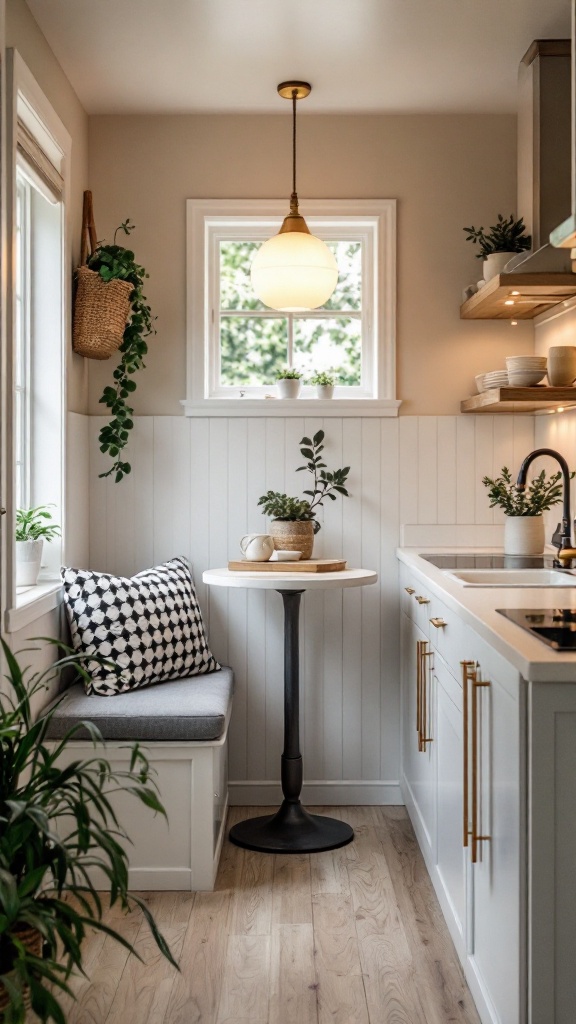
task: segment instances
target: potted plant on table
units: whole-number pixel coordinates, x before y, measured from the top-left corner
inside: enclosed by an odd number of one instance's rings
[[[499,214],[497,223],[489,228],[489,232],[485,233],[483,227],[478,228],[471,227],[462,229],[467,233],[467,240],[480,246],[480,250],[475,257],[483,260],[483,276],[486,281],[500,273],[513,255],[530,249],[531,243],[531,236],[525,234],[525,226],[522,218],[515,220],[513,214],[506,218]]]
[[[26,509],[17,509],[15,534],[16,548],[16,586],[34,586],[37,582],[38,576],[40,571],[43,545],[44,540],[51,540],[60,535],[60,527],[52,521],[52,516],[48,509],[53,506],[44,505]]]
[[[300,443],[301,454],[307,460],[305,465],[298,467],[297,471],[309,471],[313,477],[313,488],[303,492],[308,498],[294,498],[282,493],[270,490],[257,501],[266,515],[273,519],[268,533],[273,537],[276,550],[300,551],[302,559],[308,559],[312,556],[314,536],[322,526],[316,518],[317,512],[323,505],[325,499],[336,500],[337,495],[350,496],[346,486],[350,466],[329,472],[322,458],[324,431],[320,429],[313,438],[303,437]]]
[[[318,372],[311,378],[310,383],[316,386],[317,397],[320,399],[329,399],[333,398],[334,390],[336,379],[334,375],[324,372]]]
[[[493,479],[485,476],[481,482],[488,488],[491,508],[498,506],[503,509],[505,516],[504,539],[504,553],[511,555],[527,555],[540,554],[544,548],[544,522],[541,514],[562,501],[561,472],[552,473],[547,479],[544,469],[533,479],[526,490],[518,490],[509,470],[504,466],[499,477]]]
[[[32,707],[48,684],[65,668],[72,668],[86,677],[82,657],[69,651],[47,670],[29,678],[6,644],[1,642],[11,692],[0,694],[0,1019],[6,1024],[24,1024],[28,1004],[42,1022],[66,1023],[59,996],[73,994],[67,981],[75,969],[82,971],[82,942],[91,928],[105,932],[138,957],[132,945],[103,921],[103,903],[86,870],[95,867],[103,871],[111,905],[118,903],[127,912],[132,904],[141,908],[162,955],[177,966],[144,901],[128,893],[128,859],[122,843],[128,838],[109,803],[108,794],[122,789],[156,812],[165,814],[150,776],[149,763],[137,744],[133,744],[130,771],[115,771],[97,748],[93,758],[60,762],[79,729],[88,730],[96,749],[103,741],[95,725],[86,721],[71,728],[64,738],[50,742],[46,738],[55,706],[33,719]]]
[[[279,397],[283,399],[293,399],[298,398],[300,392],[302,373],[296,370],[289,368],[280,369],[276,374],[276,381]]]

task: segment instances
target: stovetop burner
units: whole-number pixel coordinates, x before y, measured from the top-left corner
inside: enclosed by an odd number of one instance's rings
[[[576,651],[576,609],[570,608],[548,609],[496,609],[497,612],[532,634],[555,650],[560,651]]]

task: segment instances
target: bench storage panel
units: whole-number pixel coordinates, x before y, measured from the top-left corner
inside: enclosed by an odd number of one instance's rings
[[[105,752],[87,739],[79,739],[68,745],[65,757],[68,762],[103,752],[114,768],[127,769],[130,759],[130,741],[138,740],[149,758],[168,817],[168,823],[128,794],[120,793],[113,798],[114,808],[133,845],[128,847],[130,866],[130,887],[135,890],[213,890],[224,833],[227,808],[227,738],[232,699],[233,675],[231,669],[223,668],[218,672],[163,684],[130,693],[109,697],[87,696],[79,683],[67,690],[52,720],[50,738],[56,741],[74,724],[85,719],[95,722],[107,742]],[[105,883],[94,874],[94,884]],[[186,737],[209,736],[199,739]]]

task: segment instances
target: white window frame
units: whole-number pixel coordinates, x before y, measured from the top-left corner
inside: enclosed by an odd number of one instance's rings
[[[58,566],[65,560],[65,493],[67,381],[71,333],[70,317],[72,256],[71,251],[69,185],[71,161],[71,137],[18,52],[8,49],[6,53],[6,112],[5,215],[6,233],[11,251],[15,252],[17,151],[18,119],[24,124],[59,173],[63,182],[60,208],[60,279],[61,293],[58,300],[59,338],[58,365],[51,365],[50,353],[43,354],[44,363],[39,372],[42,388],[57,401],[57,439],[54,432],[33,452],[28,499],[29,504],[56,503],[54,517],[61,527],[62,538],[48,546],[47,568],[42,572],[38,586],[17,593],[15,585],[15,464],[13,447],[15,350],[14,339],[15,313],[15,260],[6,262],[5,290],[5,336],[8,340],[5,351],[5,382],[2,423],[3,503],[7,510],[3,523],[2,552],[3,556],[1,609],[4,629],[9,633],[19,630],[59,603],[62,589]],[[42,431],[34,421],[34,408],[30,407],[30,428],[42,437]]]
[[[219,200],[189,199],[187,203],[187,395],[182,404],[187,416],[243,416],[247,415],[298,416],[307,414],[302,401],[314,401],[313,413],[325,416],[359,415],[396,416],[400,405],[395,392],[396,370],[396,201],[391,199],[365,200],[301,200],[301,207],[311,230],[326,239],[360,240],[363,244],[363,266],[362,322],[363,326],[362,385],[357,387],[338,387],[332,400],[317,400],[314,387],[304,387],[299,400],[263,401],[267,394],[274,394],[274,386],[218,388],[219,334],[219,247],[222,239],[264,240],[277,232],[287,209],[287,200]]]

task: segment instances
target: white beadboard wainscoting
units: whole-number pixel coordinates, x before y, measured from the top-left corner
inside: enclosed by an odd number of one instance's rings
[[[90,568],[128,575],[181,553],[191,560],[214,654],[235,669],[236,691],[230,734],[231,801],[240,804],[274,803],[280,798],[279,769],[283,735],[283,641],[282,602],[276,593],[205,588],[200,579],[205,568],[222,566],[239,554],[238,541],[245,532],[262,532],[267,525],[257,507],[258,497],[270,488],[298,495],[309,484],[306,475],[294,472],[302,462],[298,442],[323,427],[326,431],[326,461],[329,469],[350,465],[350,498],[329,502],[315,544],[316,556],[344,556],[350,565],[378,570],[379,585],[345,591],[309,593],[303,596],[301,617],[302,729],[306,800],[323,804],[399,802],[399,613],[395,548],[400,543],[439,545],[501,543],[502,515],[489,509],[482,476],[497,474],[504,464],[516,471],[523,457],[535,446],[533,417],[481,416],[320,419],[137,417],[127,456],[134,471],[118,485],[97,477],[108,466],[96,443],[104,418],[90,417]]]

